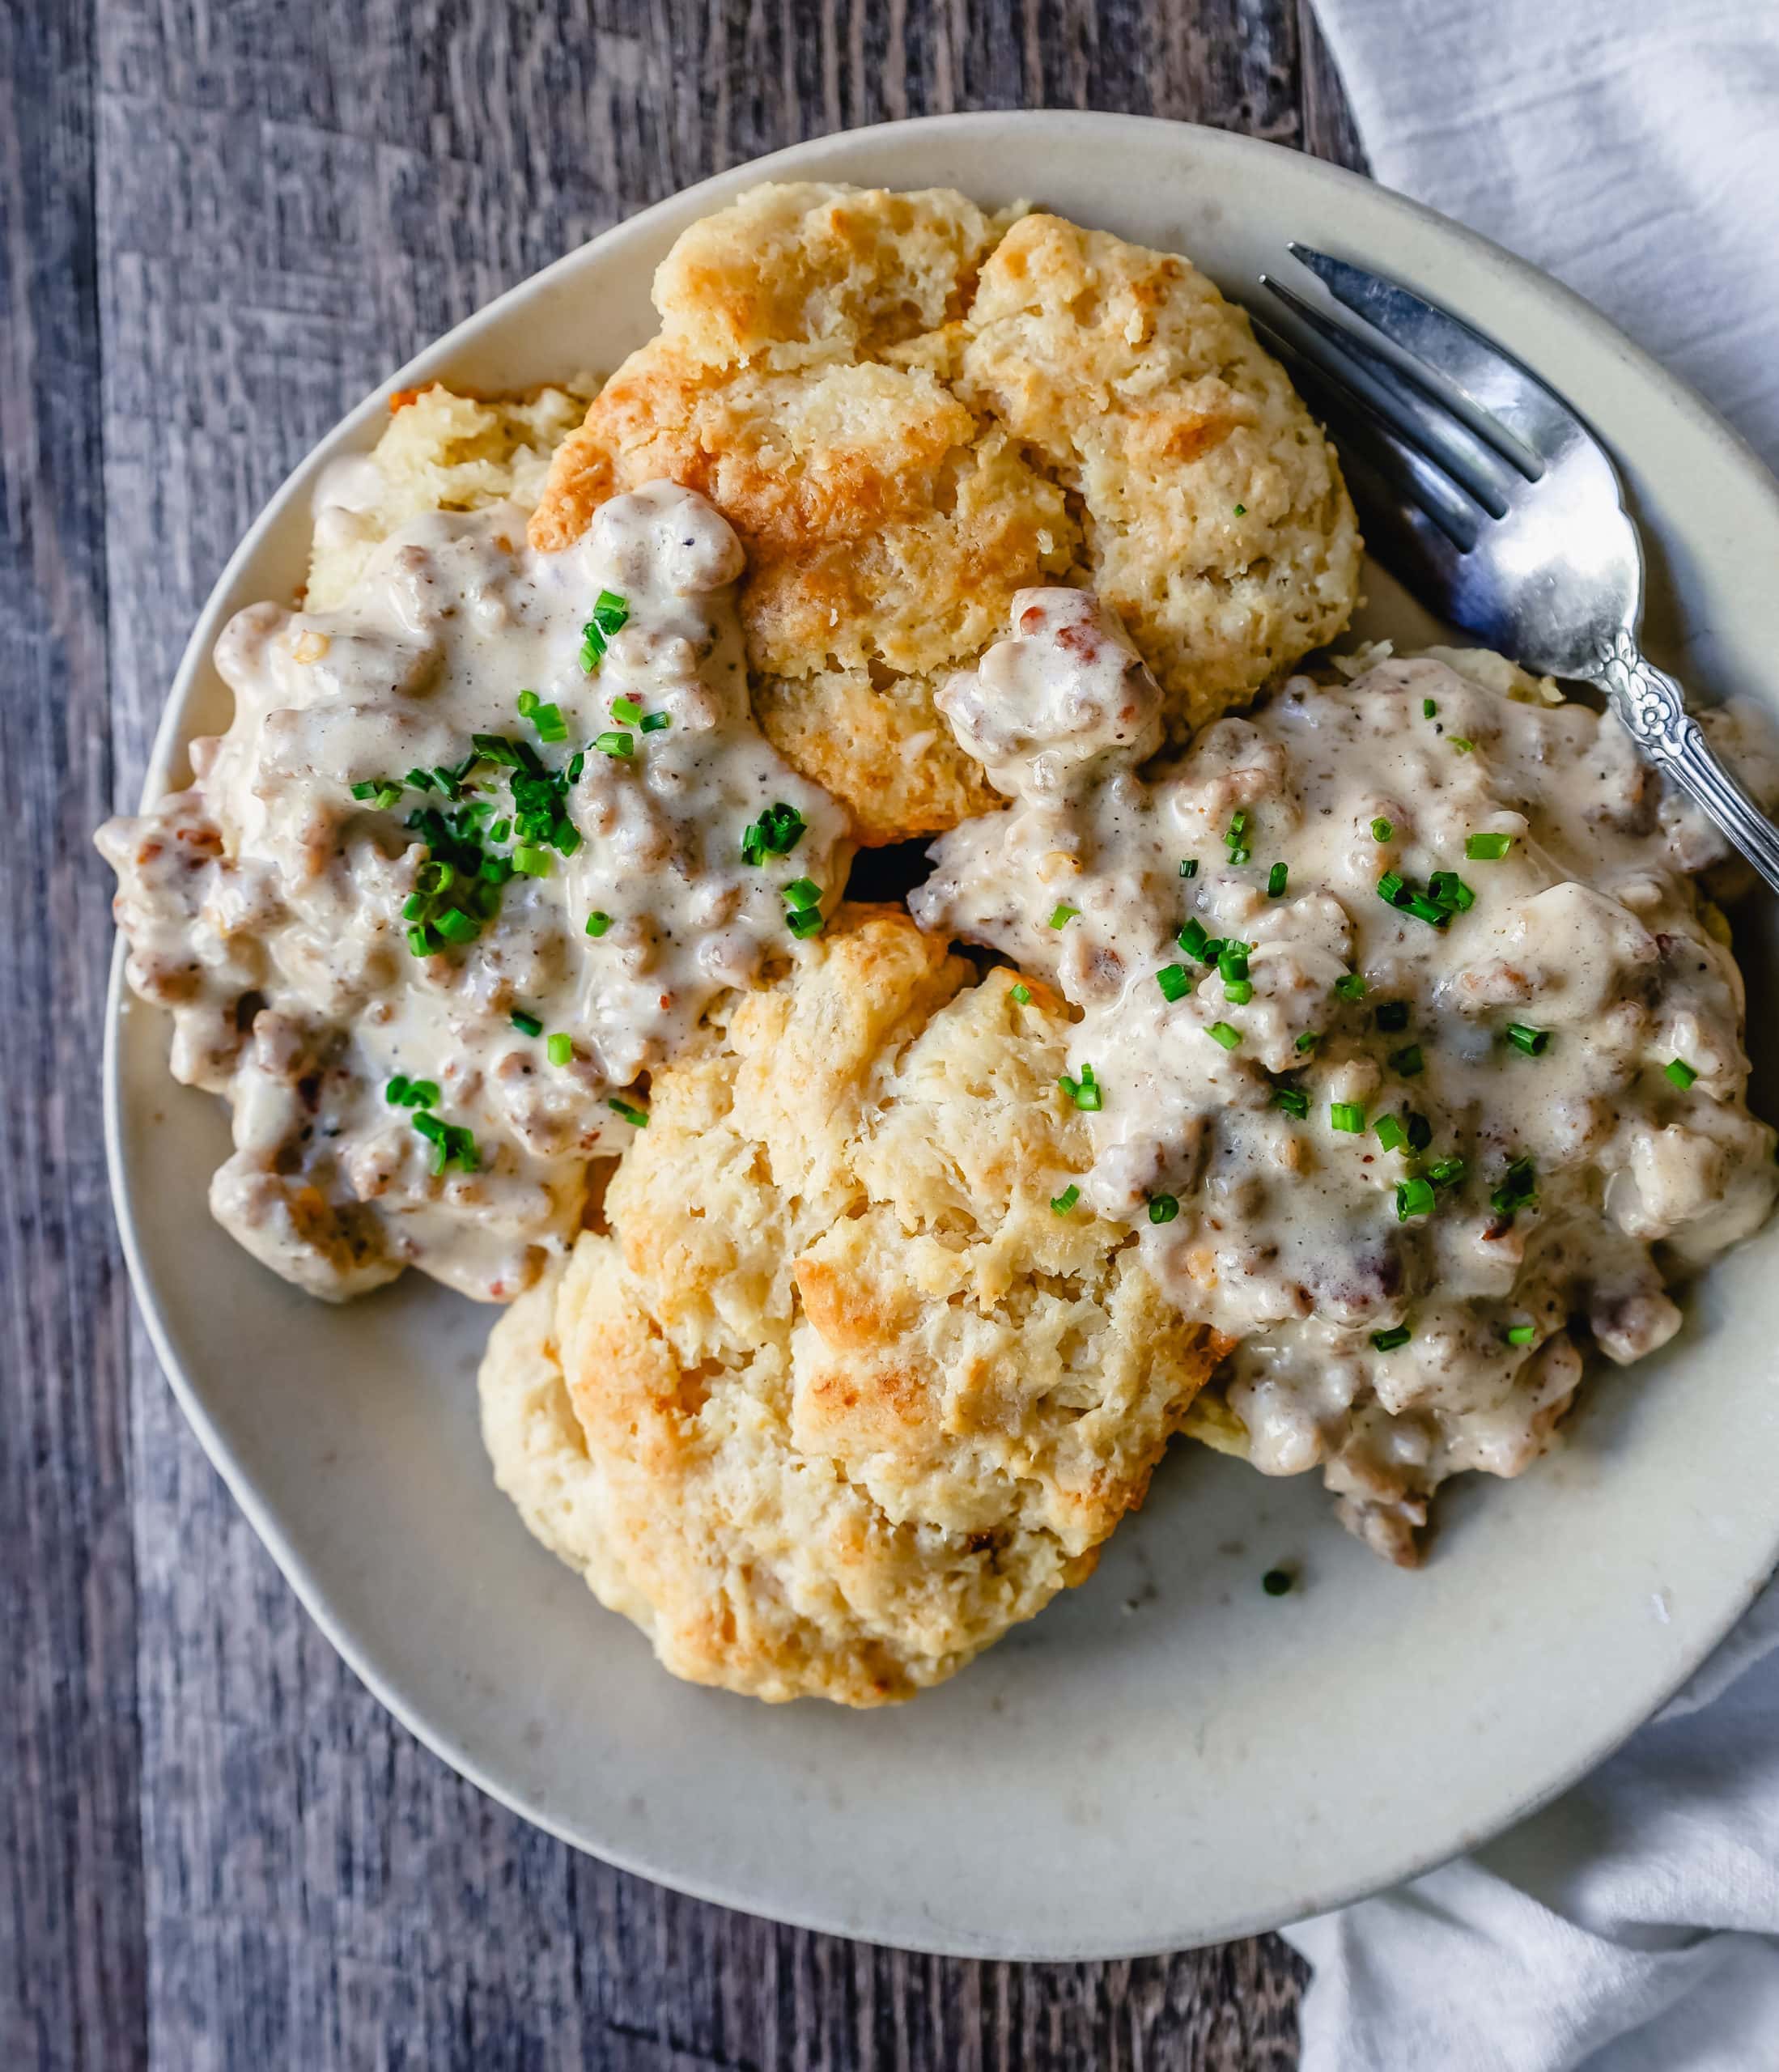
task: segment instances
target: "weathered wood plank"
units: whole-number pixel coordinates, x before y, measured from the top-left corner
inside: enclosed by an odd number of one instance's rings
[[[505,286],[624,214],[722,165],[830,128],[953,108],[1069,104],[1205,120],[1352,157],[1331,75],[1308,46],[1297,0],[334,0],[293,8],[261,0],[100,0],[98,159],[108,614],[118,796],[134,796],[155,714],[189,622],[232,542],[286,469],[387,367]],[[138,1338],[132,1396],[147,2013],[158,2067],[541,2066],[979,2068],[1289,2066],[1298,1969],[1272,1938],[1136,1964],[1019,1968],[916,1959],[775,1927],[684,1900],[575,1856],[482,1799],[394,1727],[313,1632],[204,1461]],[[80,669],[85,724],[103,736],[95,658]],[[96,1202],[81,1229],[87,1253],[105,1256]],[[83,1435],[67,1447],[72,1475],[96,1457]],[[136,2035],[140,2010],[120,2006],[118,2036]]]
[[[146,2010],[136,1785],[132,1558],[127,1469],[126,1299],[108,1205],[99,1121],[98,1043],[108,953],[108,894],[89,836],[110,795],[108,741],[103,722],[106,611],[100,523],[100,337],[94,241],[92,11],[70,5],[0,11],[0,653],[6,671],[0,756],[9,827],[0,851],[0,1017],[7,1063],[0,1082],[0,1633],[6,1636],[6,1693],[0,1722],[0,2065],[125,2068],[145,2061]]]

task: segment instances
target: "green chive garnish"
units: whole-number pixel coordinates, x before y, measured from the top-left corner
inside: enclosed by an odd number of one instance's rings
[[[1392,839],[1394,834],[1394,828],[1391,822],[1386,818],[1380,817],[1374,818],[1370,824],[1370,830],[1374,839],[1379,843],[1387,843]]]
[[[1178,868],[1178,875],[1182,880],[1190,880],[1196,876],[1199,868],[1198,860],[1195,858],[1187,858],[1181,860]]]
[[[1690,1089],[1698,1076],[1696,1071],[1683,1060],[1677,1057],[1670,1062],[1665,1068],[1665,1076],[1675,1086],[1683,1091]]]
[[[1081,910],[1075,906],[1064,902],[1059,902],[1053,910],[1049,918],[1048,925],[1053,929],[1059,930],[1065,927],[1069,920],[1077,916]]]
[[[1363,998],[1366,991],[1366,982],[1362,974],[1357,972],[1345,974],[1335,982],[1334,991],[1340,998],[1351,1001]]]
[[[1102,1108],[1102,1090],[1096,1080],[1092,1065],[1083,1064],[1079,1080],[1064,1076],[1057,1082],[1079,1110],[1098,1111]]]
[[[1449,912],[1467,911],[1475,904],[1475,894],[1468,885],[1454,873],[1439,871],[1433,873],[1429,881],[1429,894],[1436,906]]]
[[[1418,1176],[1411,1178],[1398,1184],[1395,1192],[1395,1204],[1399,1221],[1407,1221],[1410,1217],[1431,1213],[1436,1204],[1434,1189],[1428,1179]]]
[[[542,1023],[537,1017],[522,1010],[514,1010],[510,1017],[512,1025],[525,1036],[534,1038],[542,1032]]]
[[[1300,1120],[1307,1119],[1309,1097],[1306,1089],[1292,1087],[1280,1087],[1275,1091],[1272,1105]]]
[[[1022,982],[1014,984],[1010,989],[1010,997],[1017,1004],[1023,1005],[1030,1004],[1032,997],[1029,987]]]
[[[1331,1126],[1335,1131],[1347,1133],[1362,1134],[1365,1126],[1365,1110],[1361,1104],[1348,1102],[1331,1103],[1330,1117]]]
[[[741,846],[743,861],[758,866],[767,855],[787,856],[795,849],[808,824],[797,809],[779,801],[767,808],[744,833]]]
[[[800,911],[818,904],[821,898],[821,888],[807,877],[800,877],[783,887],[783,896],[788,906]]]
[[[647,1113],[632,1106],[619,1098],[609,1096],[607,1105],[622,1119],[636,1128],[647,1127],[649,1119]]]
[[[1436,715],[1437,709],[1436,702],[1432,698],[1424,698],[1422,703],[1422,717],[1431,720]]]
[[[1164,1225],[1175,1219],[1178,1212],[1178,1199],[1173,1195],[1163,1193],[1151,1197],[1148,1204],[1148,1219],[1153,1225]]]
[[[547,851],[533,845],[520,845],[514,849],[510,860],[513,869],[517,873],[534,877],[549,877],[553,870],[553,860]]]
[[[1521,1208],[1535,1204],[1537,1199],[1537,1185],[1534,1161],[1528,1156],[1522,1156],[1509,1163],[1501,1183],[1491,1192],[1490,1203],[1497,1213],[1510,1217]]]
[[[1395,1151],[1404,1148],[1407,1142],[1407,1132],[1399,1119],[1395,1115],[1385,1115],[1374,1124],[1374,1132],[1385,1151]]]
[[[627,732],[607,730],[597,736],[592,745],[594,748],[609,757],[621,758],[630,758],[634,755],[634,737]]]
[[[1463,1178],[1467,1170],[1467,1162],[1461,1156],[1452,1156],[1436,1162],[1428,1170],[1428,1177],[1437,1188],[1455,1185]]]
[[[1508,854],[1512,846],[1513,836],[1504,833],[1480,832],[1467,835],[1464,854],[1468,860],[1499,860]]]
[[[1191,991],[1193,981],[1183,966],[1177,963],[1170,963],[1157,970],[1153,976],[1165,999],[1170,1002],[1177,1001]]]
[[[585,934],[596,939],[603,936],[612,925],[612,916],[602,911],[596,910],[588,915],[585,924]]]
[[[1225,980],[1224,987],[1226,1000],[1230,1004],[1242,1005],[1248,1004],[1253,997],[1253,987],[1251,982],[1246,979]]]
[[[1550,1032],[1516,1023],[1509,1025],[1505,1032],[1506,1040],[1522,1054],[1531,1056],[1539,1056],[1547,1050],[1551,1040]]]
[[[1059,1216],[1066,1216],[1073,1209],[1081,1197],[1079,1186],[1071,1182],[1061,1194],[1051,1199],[1050,1206],[1053,1212]]]
[[[822,928],[824,917],[819,906],[807,908],[788,910],[785,917],[787,925],[793,936],[800,940],[805,939]]]
[[[1410,1327],[1403,1325],[1374,1332],[1371,1335],[1371,1342],[1374,1348],[1379,1352],[1392,1351],[1409,1342],[1412,1335]]]
[[[433,925],[447,940],[461,946],[474,940],[480,932],[480,922],[454,906],[444,910],[434,918]]]
[[[1322,1039],[1322,1032],[1311,1030],[1301,1033],[1296,1039],[1295,1050],[1301,1054],[1310,1052]]]
[[[639,722],[642,732],[647,734],[666,729],[671,724],[671,715],[664,711],[656,711],[643,715]]]
[[[1531,1323],[1509,1326],[1505,1333],[1508,1344],[1518,1347],[1528,1345],[1533,1343],[1536,1335],[1536,1326]]]
[[[1450,744],[1458,753],[1466,754],[1471,752],[1474,746],[1473,741],[1467,737],[1450,737]]]
[[[385,1100],[390,1106],[406,1106],[410,1082],[405,1075],[395,1075],[386,1083]]]
[[[1277,861],[1270,867],[1267,883],[1267,892],[1270,898],[1277,898],[1283,896],[1287,888],[1289,867],[1283,861]]]
[[[573,1053],[572,1037],[566,1032],[555,1032],[550,1035],[546,1042],[546,1056],[550,1065],[559,1067],[566,1066],[571,1062]]]
[[[1201,962],[1214,961],[1208,955],[1210,939],[1202,923],[1195,916],[1189,919],[1179,932],[1177,940],[1179,946],[1195,959]]]
[[[1212,1038],[1227,1051],[1233,1051],[1242,1041],[1241,1033],[1226,1022],[1220,1020],[1210,1025],[1206,1032]]]
[[[1424,1068],[1424,1058],[1421,1047],[1410,1044],[1389,1055],[1387,1061],[1391,1069],[1402,1076],[1409,1077],[1418,1076]]]
[[[609,709],[613,718],[623,726],[635,726],[639,724],[642,718],[641,707],[635,700],[626,696],[619,695],[610,699]]]

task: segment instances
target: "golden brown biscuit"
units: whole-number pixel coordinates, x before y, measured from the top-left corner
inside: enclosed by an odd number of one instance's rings
[[[499,1478],[540,1536],[582,1571],[601,1599],[638,1620],[674,1674],[776,1700],[811,1693],[860,1706],[902,1698],[941,1679],[1092,1569],[1098,1545],[1143,1496],[1155,1463],[1225,1346],[1161,1296],[1131,1229],[1050,1203],[1091,1161],[1084,1122],[1055,1085],[1066,1059],[1068,1011],[1037,984],[1021,1005],[1008,970],[966,988],[969,969],[890,909],[843,908],[813,960],[773,990],[739,999],[699,1054],[657,1077],[647,1125],[626,1155],[605,1201],[614,1236],[583,1236],[548,1312],[529,1297],[498,1326],[482,1374],[485,1429]]]
[[[870,843],[939,831],[996,802],[932,709],[935,685],[1000,635],[1015,591],[1059,579],[1096,584],[1119,607],[1170,698],[1176,730],[1210,715],[1342,627],[1356,598],[1360,547],[1332,452],[1246,322],[1189,263],[1043,216],[988,216],[961,196],[809,185],[760,188],[686,231],[656,274],[661,333],[622,364],[558,454],[531,527],[535,545],[567,545],[606,497],[664,474],[700,490],[737,526],[750,557],[741,602],[762,726],[788,760],[843,798]]]

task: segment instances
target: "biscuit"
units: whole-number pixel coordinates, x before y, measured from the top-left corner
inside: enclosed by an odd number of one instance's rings
[[[484,1430],[499,1479],[539,1537],[583,1573],[600,1599],[641,1624],[675,1675],[775,1700],[813,1693],[860,1707],[903,1698],[941,1679],[1092,1569],[1099,1544],[1144,1495],[1153,1467],[1226,1345],[1162,1296],[1131,1227],[1051,1204],[1091,1161],[1084,1119],[1059,1092],[1071,1023],[1059,1000],[1003,969],[970,987],[969,968],[892,909],[845,907],[796,975],[735,1001],[697,1053],[656,1077],[648,1124],[631,1144],[605,1198],[612,1235],[586,1233],[549,1293],[526,1297],[497,1326],[482,1374]]]
[[[549,386],[521,397],[482,400],[435,384],[423,390],[401,392],[391,398],[391,419],[370,455],[329,469],[318,493],[306,596],[309,609],[338,609],[359,581],[377,547],[401,526],[434,510],[467,511],[509,499],[529,508],[538,499],[554,448],[584,416],[586,392]]]
[[[661,332],[621,366],[558,452],[530,528],[534,545],[553,550],[573,540],[606,497],[664,474],[698,490],[730,519],[749,554],[741,605],[762,726],[789,761],[845,800],[867,843],[936,833],[997,802],[932,711],[934,690],[999,635],[1017,590],[1064,580],[1094,585],[1117,606],[1167,694],[1175,735],[1211,716],[1343,627],[1357,598],[1361,543],[1331,449],[1246,321],[1189,262],[1042,215],[988,215],[961,196],[807,185],[758,189],[683,234],[656,277]]]

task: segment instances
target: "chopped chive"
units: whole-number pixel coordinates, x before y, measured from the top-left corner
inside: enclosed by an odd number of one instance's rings
[[[438,932],[449,941],[460,946],[474,940],[480,932],[480,922],[456,907],[448,907],[435,916],[433,923]]]
[[[1242,1041],[1242,1034],[1225,1021],[1220,1020],[1210,1025],[1206,1032],[1212,1038],[1227,1051],[1233,1051]]]
[[[488,839],[494,843],[503,843],[509,839],[512,830],[512,824],[509,818],[503,817],[495,822],[489,830]]]
[[[1242,843],[1250,824],[1250,815],[1244,810],[1238,810],[1233,813],[1224,838],[1226,844],[1233,848]]]
[[[1065,902],[1059,902],[1053,910],[1049,918],[1048,925],[1053,929],[1060,930],[1065,927],[1069,920],[1077,916],[1081,910]]]
[[[1246,515],[1246,507],[1243,504],[1238,503],[1233,507],[1233,515],[1238,517]]]
[[[440,1089],[437,1083],[428,1080],[416,1080],[410,1083],[407,1097],[408,1105],[418,1108],[429,1108],[436,1106],[441,1097]]]
[[[1399,1221],[1407,1221],[1410,1217],[1431,1213],[1436,1204],[1435,1193],[1431,1182],[1416,1175],[1399,1183],[1395,1191],[1395,1205]]]
[[[1289,1593],[1293,1586],[1293,1578],[1289,1572],[1281,1569],[1274,1569],[1267,1571],[1262,1577],[1262,1589],[1270,1597],[1280,1597]],[[1238,515],[1241,515],[1241,507],[1238,507]]]
[[[507,881],[513,873],[512,865],[507,859],[490,856],[484,857],[478,868],[478,877],[488,887],[497,888]]]
[[[1463,1178],[1467,1170],[1467,1162],[1461,1156],[1451,1156],[1437,1161],[1428,1169],[1428,1177],[1437,1188],[1455,1185]]]
[[[634,737],[627,732],[607,730],[596,736],[592,746],[609,757],[621,758],[631,758],[634,754]]]
[[[1467,911],[1475,904],[1475,892],[1454,873],[1438,871],[1433,873],[1429,881],[1429,894],[1436,906],[1448,911],[1458,912]]]
[[[1179,947],[1201,962],[1216,961],[1208,956],[1210,939],[1202,923],[1195,917],[1191,917],[1183,926],[1176,938]]]
[[[385,1098],[387,1103],[393,1106],[406,1105],[410,1081],[405,1075],[395,1075],[386,1083]]]
[[[546,1047],[548,1062],[553,1066],[563,1067],[571,1063],[573,1054],[572,1036],[565,1032],[554,1032],[548,1037]]]
[[[1424,1055],[1420,1045],[1410,1044],[1389,1055],[1387,1062],[1392,1070],[1404,1077],[1412,1077],[1419,1075],[1424,1068]]]
[[[806,908],[788,910],[785,918],[787,925],[794,937],[802,940],[820,931],[824,923],[823,914],[818,906]]]
[[[1229,1004],[1235,1005],[1245,1005],[1252,1000],[1254,989],[1251,982],[1246,979],[1225,980],[1224,986],[1225,998]]]
[[[647,1114],[617,1097],[609,1097],[607,1104],[622,1118],[638,1128],[647,1127],[648,1119]]]
[[[1422,716],[1426,719],[1432,719],[1436,715],[1437,709],[1436,702],[1431,698],[1424,698],[1422,702]]]
[[[580,846],[582,839],[579,832],[566,817],[558,817],[552,830],[550,838],[552,844],[563,857],[571,856]]]
[[[1064,1076],[1059,1078],[1058,1083],[1079,1110],[1099,1111],[1102,1106],[1102,1090],[1096,1080],[1091,1064],[1084,1064],[1078,1080]]]
[[[1153,1225],[1164,1225],[1175,1219],[1178,1212],[1178,1202],[1173,1195],[1163,1193],[1150,1197],[1148,1205],[1148,1219]]]
[[[404,781],[410,787],[426,792],[434,788],[434,780],[430,772],[415,766],[405,774]]]
[[[1514,1023],[1508,1025],[1505,1032],[1506,1040],[1522,1054],[1531,1056],[1541,1055],[1548,1048],[1551,1040],[1550,1032],[1535,1029],[1526,1025]]]
[[[1021,981],[1014,984],[1010,989],[1010,997],[1017,1004],[1023,1005],[1030,1004],[1032,996],[1029,987]]]
[[[639,723],[642,732],[647,734],[666,729],[671,724],[671,715],[664,711],[654,711],[643,715]]]
[[[795,849],[808,824],[798,809],[782,801],[768,807],[744,832],[741,846],[744,861],[754,865],[761,864],[766,855],[788,855]]]
[[[1177,963],[1170,963],[1156,970],[1154,976],[1164,998],[1170,1003],[1179,1000],[1192,990],[1193,981],[1182,966]]]
[[[1189,880],[1195,877],[1199,868],[1197,858],[1185,858],[1179,862],[1178,876],[1182,880]]]
[[[1690,1089],[1698,1076],[1697,1072],[1683,1059],[1677,1057],[1670,1062],[1665,1068],[1665,1076],[1675,1086],[1683,1091]]]
[[[1407,1146],[1407,1132],[1399,1118],[1391,1114],[1380,1119],[1374,1126],[1374,1132],[1382,1146],[1386,1152],[1401,1149]]]
[[[596,601],[592,614],[592,619],[607,635],[622,629],[629,617],[629,607],[626,601],[622,595],[603,588]]]
[[[589,936],[595,938],[601,937],[611,926],[613,917],[602,911],[596,910],[588,914],[584,932]]]
[[[1373,819],[1370,824],[1370,831],[1374,840],[1380,843],[1388,843],[1392,839],[1394,834],[1393,823],[1386,818],[1380,817]]]
[[[541,1034],[543,1025],[539,1018],[523,1010],[514,1010],[510,1017],[512,1025],[527,1038],[535,1038]]]
[[[1289,877],[1289,866],[1282,860],[1275,863],[1270,867],[1267,883],[1267,897],[1276,898],[1282,897],[1286,891]]]
[[[556,705],[541,707],[533,719],[534,728],[541,741],[552,745],[562,742],[567,737],[567,725]]]
[[[1350,972],[1344,974],[1335,982],[1333,990],[1339,997],[1347,1000],[1357,1000],[1363,997],[1366,991],[1366,982],[1363,975],[1357,972]]]
[[[1216,958],[1217,969],[1225,983],[1242,981],[1249,976],[1248,956],[1250,945],[1229,938],[1221,944]]]
[[[1276,1089],[1272,1105],[1301,1120],[1306,1119],[1310,1097],[1304,1089],[1287,1086]]]
[[[1498,1213],[1511,1217],[1518,1208],[1535,1204],[1538,1197],[1535,1163],[1530,1156],[1522,1156],[1509,1164],[1501,1183],[1491,1192],[1490,1204]]]
[[[417,924],[406,930],[406,940],[411,953],[417,957],[423,957],[433,953],[434,946],[429,929],[425,924]]]
[[[1462,754],[1471,753],[1475,745],[1469,738],[1453,736],[1449,737],[1451,745],[1458,752]]]
[[[642,717],[641,708],[635,700],[626,696],[621,695],[612,698],[609,706],[611,715],[621,725],[633,726],[639,724]]]
[[[402,917],[410,921],[422,920],[431,903],[424,894],[416,891],[404,902],[401,910]]]
[[[1322,1031],[1311,1030],[1301,1033],[1295,1040],[1295,1050],[1301,1054],[1310,1052],[1322,1039]]]
[[[1246,865],[1251,860],[1251,850],[1244,845],[1230,847],[1227,860],[1231,868],[1238,868]]]
[[[1051,1198],[1050,1206],[1053,1212],[1059,1216],[1066,1216],[1073,1209],[1080,1198],[1080,1189],[1077,1184],[1070,1183],[1059,1196]]]
[[[821,888],[807,877],[800,877],[782,887],[782,894],[788,905],[796,910],[800,911],[818,904],[821,898]]]
[[[1408,1004],[1403,1001],[1386,1001],[1379,1004],[1374,1011],[1374,1022],[1378,1030],[1385,1033],[1397,1033],[1406,1028],[1408,1018]]]
[[[1362,1135],[1365,1126],[1365,1111],[1361,1104],[1350,1102],[1335,1102],[1330,1105],[1330,1118],[1331,1127],[1337,1132]]]
[[[514,871],[520,874],[536,878],[550,876],[553,869],[553,860],[546,851],[538,847],[525,844],[515,847],[510,860]]]
[[[1371,1335],[1371,1344],[1378,1352],[1386,1352],[1394,1350],[1409,1342],[1412,1335],[1410,1327],[1403,1325],[1374,1332]]]
[[[536,690],[529,689],[521,689],[517,694],[516,708],[519,716],[523,719],[530,719],[540,709],[540,701]]]
[[[1533,1344],[1536,1335],[1536,1325],[1530,1323],[1507,1327],[1505,1335],[1508,1343],[1518,1348]]]
[[[1468,834],[1466,839],[1465,856],[1469,860],[1498,860],[1505,857],[1511,849],[1513,837],[1508,834],[1495,832],[1479,832]]]

